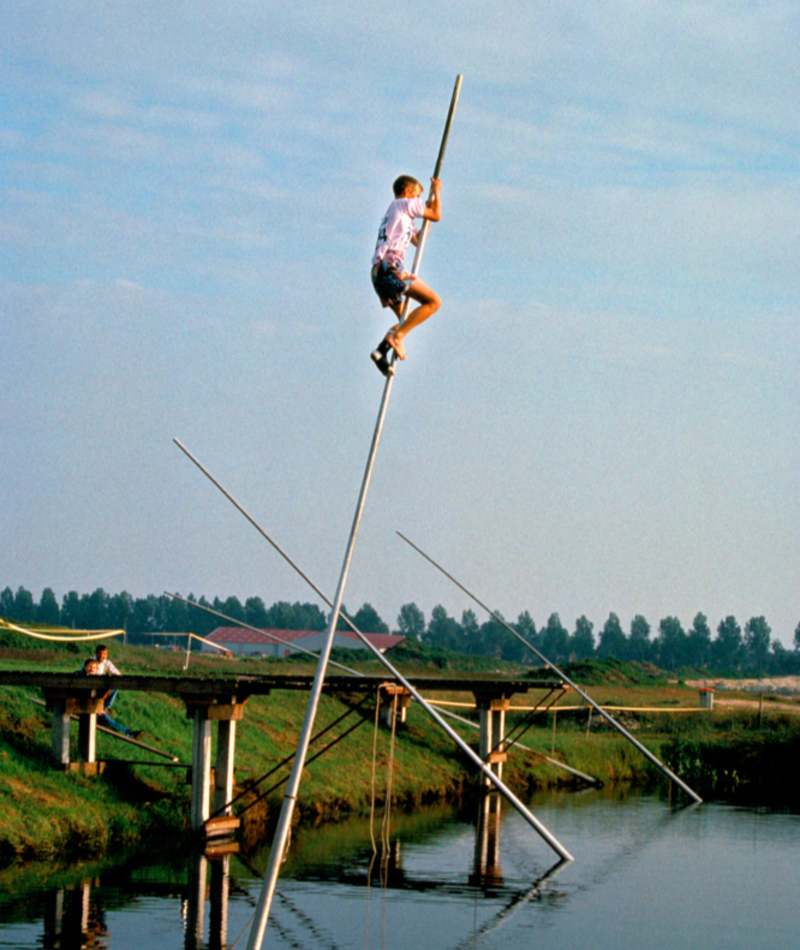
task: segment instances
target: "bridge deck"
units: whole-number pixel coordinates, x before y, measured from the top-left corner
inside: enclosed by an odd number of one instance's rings
[[[36,688],[59,693],[105,691],[112,688],[125,691],[169,693],[187,697],[229,701],[234,696],[240,702],[253,695],[265,695],[274,690],[311,690],[314,674],[220,675],[216,676],[128,674],[116,676],[86,676],[80,673],[29,671],[0,671],[0,685]],[[418,690],[440,692],[486,692],[510,695],[536,689],[552,690],[565,688],[562,680],[484,676],[458,677],[450,676],[406,675],[406,679]],[[331,674],[326,677],[325,689],[330,692],[358,692],[375,690],[382,683],[393,682],[391,677],[370,674],[362,676]]]

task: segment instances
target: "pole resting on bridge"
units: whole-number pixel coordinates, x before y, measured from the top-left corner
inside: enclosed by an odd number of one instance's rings
[[[499,615],[492,610],[473,593],[403,534],[397,530],[398,536],[453,583],[548,666],[552,669],[555,674],[572,687],[585,701],[638,749],[653,764],[664,774],[674,782],[696,803],[702,803],[702,798],[665,765],[649,750],[625,729],[608,713],[534,646]]]
[[[478,729],[477,724],[444,710],[438,711],[418,694],[390,662],[364,635],[344,612],[340,610],[340,616],[364,645],[391,674],[397,682],[403,685],[424,710],[477,766],[487,779],[558,854],[562,862],[574,860],[571,855],[502,782],[499,777],[488,767],[447,723],[442,722],[442,716]],[[294,560],[275,542],[243,507],[199,461],[188,449],[175,439],[175,443],[184,453],[251,523],[262,536],[280,555],[309,585],[325,604],[332,608],[332,602],[325,594],[302,570]],[[560,767],[568,770],[591,783],[597,783],[594,779],[553,760],[547,759]],[[234,620],[205,606],[194,603],[192,605],[227,620]],[[341,667],[356,676],[363,676],[360,672]],[[332,660],[328,665],[337,665]],[[311,654],[317,660],[319,655]]]
[[[255,917],[246,950],[257,950],[261,948],[279,872],[289,834],[303,769],[341,608],[347,579],[385,417],[394,376],[391,372],[387,377],[348,543],[319,661],[311,691],[291,773],[274,837],[264,881],[255,912]],[[437,161],[435,177],[439,177],[461,83],[460,74],[456,82]],[[413,267],[418,268],[425,241],[426,231],[422,228]]]

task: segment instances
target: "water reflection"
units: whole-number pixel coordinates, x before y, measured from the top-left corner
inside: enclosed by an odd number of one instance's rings
[[[102,904],[98,899],[92,899],[92,880],[84,880],[75,886],[58,888],[47,893],[45,899],[44,931],[42,945],[48,950],[107,950],[109,944],[104,938],[109,936],[105,923],[105,917]]]
[[[755,946],[758,926],[770,929],[769,946],[795,945],[797,929],[793,904],[800,882],[793,855],[800,844],[800,819],[713,806],[678,811],[659,800],[606,792],[538,801],[537,810],[568,839],[581,842],[579,861],[546,869],[541,845],[524,822],[492,793],[476,802],[472,816],[442,808],[397,816],[382,852],[373,857],[368,822],[356,821],[300,830],[280,878],[266,945],[273,950],[353,950],[357,947],[426,950],[498,950],[519,944],[544,950],[587,945],[632,950],[644,940],[651,950],[692,944],[691,935],[703,930],[708,947],[740,950]],[[101,948],[107,950],[227,950],[244,948],[267,855],[173,855],[167,859],[133,857],[125,863],[49,872],[55,885],[43,890],[31,867],[0,872],[0,949]]]
[[[498,792],[486,791],[479,804],[476,825],[476,837],[473,872],[469,880],[475,886],[499,886],[502,882],[502,871],[499,858],[501,817],[502,813],[502,800]]]
[[[110,946],[103,901],[110,889],[116,895],[115,906],[146,897],[179,897],[184,950],[225,950],[228,946],[229,899],[231,891],[231,858],[237,847],[233,845],[216,853],[193,850],[187,857],[184,883],[134,880],[119,869],[103,878],[88,878],[75,885],[57,887],[47,892],[44,910],[44,930],[40,945],[47,950],[105,950]],[[455,894],[462,895],[477,891],[497,896],[503,894],[507,902],[487,929],[492,929],[516,907],[533,899],[561,865],[556,865],[521,892],[518,882],[505,888],[500,860],[503,801],[497,793],[489,790],[479,797],[474,816],[475,837],[470,866],[463,867],[462,874],[439,876],[409,872],[403,865],[403,827],[412,841],[420,835],[412,820],[399,820],[400,830],[388,835],[380,853],[368,855],[364,845],[357,845],[353,860],[330,863],[316,856],[313,870],[303,866],[302,858],[289,861],[288,875],[362,888]],[[307,914],[294,905],[289,895],[278,893],[280,904],[314,936],[317,945],[334,945]],[[237,860],[255,877],[262,873],[241,855]],[[252,900],[241,888],[236,896]],[[324,837],[325,828],[312,833]]]
[[[182,913],[185,923],[185,950],[201,950],[205,947],[204,938],[206,901],[209,905],[209,919],[208,950],[224,950],[227,946],[228,906],[230,887],[230,864],[232,852],[208,854],[197,851],[189,859],[188,883],[186,896],[183,902]]]
[[[78,883],[49,889],[44,894],[42,919],[43,927],[40,944],[45,950],[110,950],[112,935],[106,921],[105,899],[112,895],[110,903],[115,912],[121,906],[131,906],[143,898],[178,898],[184,934],[184,950],[224,950],[228,947],[227,936],[231,853],[213,854],[194,851],[189,855],[186,867],[186,884],[136,880],[134,876],[112,871],[104,878],[85,878]],[[205,941],[207,903],[208,907],[208,942]]]

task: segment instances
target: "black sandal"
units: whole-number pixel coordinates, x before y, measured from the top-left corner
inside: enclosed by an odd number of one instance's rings
[[[394,376],[394,367],[387,357],[389,353],[392,349],[385,339],[384,339],[370,355],[371,358],[381,373],[386,377]]]

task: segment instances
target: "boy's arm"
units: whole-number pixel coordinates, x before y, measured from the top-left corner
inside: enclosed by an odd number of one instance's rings
[[[431,181],[431,196],[426,203],[426,207],[423,214],[423,218],[437,223],[441,217],[441,202],[440,198],[441,180],[432,178]]]

